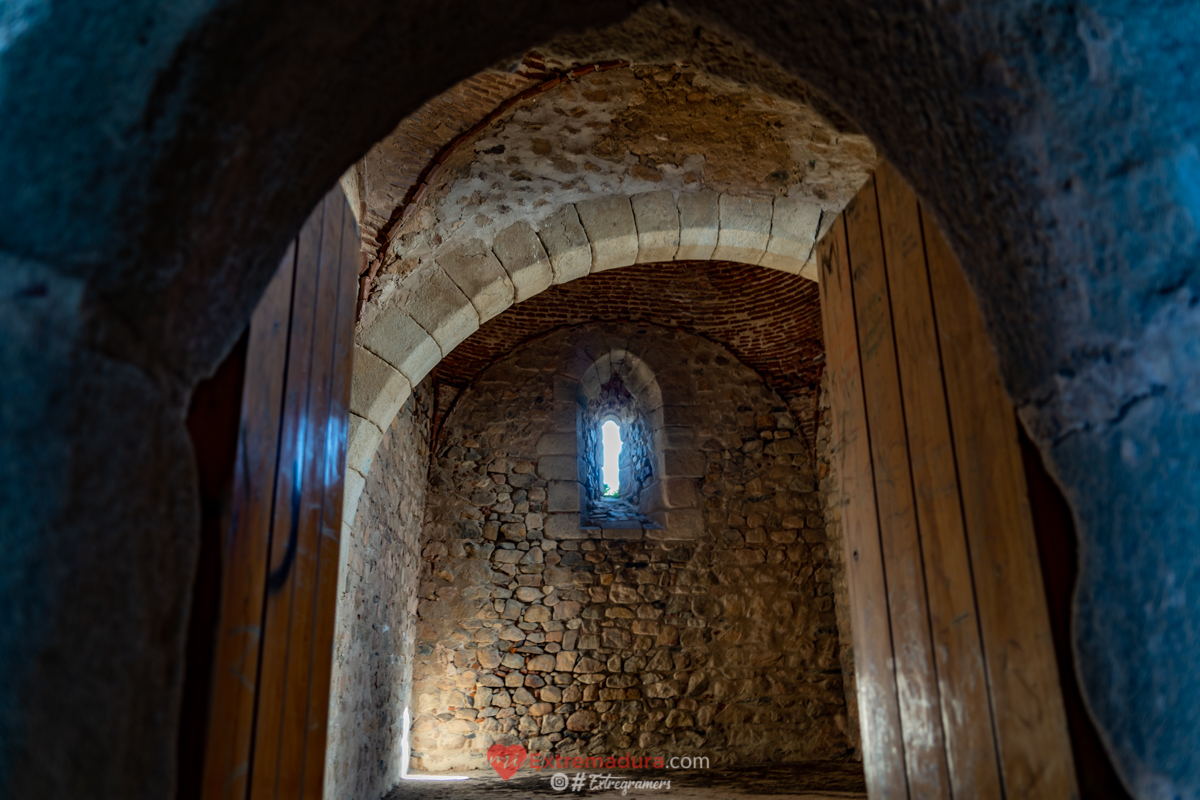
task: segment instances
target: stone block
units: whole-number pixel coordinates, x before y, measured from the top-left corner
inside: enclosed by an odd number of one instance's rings
[[[640,511],[644,514],[652,514],[656,512],[679,508],[692,507],[698,504],[695,489],[695,480],[691,478],[676,477],[672,478],[668,477],[654,482],[643,491],[639,507]]]
[[[665,477],[685,477],[692,478],[703,477],[707,470],[707,458],[703,452],[696,450],[680,450],[671,449],[661,451],[661,457],[660,474]]]
[[[656,375],[651,367],[638,357],[627,357],[621,366],[620,374],[628,389],[638,400],[644,411],[652,411],[662,406],[662,390]]]
[[[435,262],[465,294],[477,311],[480,325],[494,317],[512,305],[515,297],[514,286],[507,272],[493,253],[479,239],[472,239],[452,247],[435,257]]]
[[[668,699],[677,697],[681,694],[681,689],[678,681],[674,680],[668,680],[646,685],[644,690],[646,697],[657,699]]]
[[[762,266],[799,275],[812,254],[822,213],[820,206],[805,198],[777,198],[774,204],[770,235],[765,252],[759,262]]]
[[[630,265],[637,261],[639,247],[637,230],[629,198],[623,195],[612,195],[581,201],[574,205],[591,245],[592,259],[591,269],[592,273]]]
[[[584,657],[577,662],[574,671],[577,674],[595,674],[602,673],[606,668],[605,663],[595,658],[589,657]]]
[[[516,589],[515,595],[517,600],[524,603],[529,603],[534,601],[540,599],[542,595],[541,591],[533,587],[523,587]]]
[[[408,379],[384,360],[363,347],[355,345],[351,378],[350,411],[374,423],[381,431],[386,430],[410,395],[411,389]]]
[[[709,409],[705,406],[696,405],[680,406],[668,405],[662,407],[662,426],[694,426],[707,424],[709,420]]]
[[[558,433],[544,433],[539,437],[536,447],[539,456],[564,455],[575,456],[577,452],[577,435],[573,432],[566,433],[560,432]]]
[[[540,478],[547,480],[569,480],[574,481],[578,479],[578,461],[576,456],[556,455],[540,457],[538,462],[537,473]]]
[[[547,567],[544,572],[544,579],[547,585],[560,587],[571,586],[573,582],[570,569],[565,567]],[[560,603],[558,608],[555,609],[555,617],[560,619],[558,611],[565,613],[570,609],[564,608],[565,603]]]
[[[580,484],[575,481],[550,481],[548,485],[548,491],[547,510],[552,513],[565,512],[573,512],[578,513],[580,509]]]
[[[632,604],[638,602],[639,598],[636,587],[625,584],[614,584],[611,588],[609,598],[612,602],[624,604]]]
[[[577,395],[583,395],[579,402],[583,402],[582,398],[592,399],[597,396],[602,385],[600,372],[597,368],[596,370],[589,370],[578,383],[578,388]],[[604,380],[607,381],[611,376],[611,371],[606,371],[604,375]]]
[[[601,638],[604,648],[609,649],[622,649],[629,648],[632,644],[632,636],[629,631],[620,628],[611,627],[602,629]]]
[[[521,302],[543,291],[553,283],[554,273],[549,256],[537,234],[527,222],[521,221],[510,226],[497,234],[493,242],[493,252],[510,277],[515,291],[515,302]]]
[[[797,274],[814,282],[820,283],[820,272],[817,265],[816,251],[814,247],[812,255],[801,268]]]
[[[482,668],[487,669],[493,669],[499,666],[501,662],[501,657],[496,647],[483,647],[476,650],[476,656]]]
[[[695,446],[696,440],[694,428],[687,426],[666,426],[656,429],[651,435],[651,439],[654,449],[660,451],[671,449],[686,449]]]
[[[719,201],[719,211],[720,225],[717,246],[712,255],[713,260],[735,261],[747,264],[758,264],[766,250],[771,230],[773,204],[770,200],[721,194]]]
[[[588,532],[580,529],[579,522],[579,515],[575,513],[557,513],[548,515],[545,523],[544,536],[549,539],[556,540],[574,540],[590,538]]]
[[[586,732],[596,727],[599,723],[599,717],[596,712],[588,710],[577,710],[568,717],[566,725],[568,730],[576,732]]]
[[[585,276],[592,271],[592,251],[590,242],[573,205],[568,204],[559,209],[543,220],[538,230],[538,235],[543,244],[551,263],[554,275],[554,283],[560,284]]]
[[[644,533],[640,523],[625,521],[612,523],[615,527],[609,527],[607,521],[602,526],[602,538],[617,541],[641,541],[644,537]]]
[[[630,200],[637,230],[638,242],[637,263],[649,263],[673,260],[679,247],[680,237],[679,211],[673,194],[669,189],[634,195]]]
[[[706,190],[695,192],[686,192],[679,194],[678,205],[680,225],[680,241],[675,260],[710,260],[718,242],[719,224],[718,195],[714,192]]]
[[[375,453],[382,438],[382,433],[374,423],[351,412],[348,418],[348,436],[347,457],[348,465],[354,470],[364,475],[368,474]]]
[[[434,338],[444,356],[479,327],[479,315],[468,298],[440,267],[435,264],[422,270],[416,278],[413,295],[407,309],[410,316]]]
[[[538,672],[553,672],[556,668],[556,657],[549,655],[544,654],[537,655],[529,659],[527,663],[527,669]]]
[[[702,510],[697,508],[684,508],[668,511],[658,512],[650,515],[651,519],[659,525],[661,529],[646,530],[646,538],[659,541],[691,541],[698,540],[704,533],[704,522]]]
[[[343,503],[343,519],[348,521],[351,526],[353,526],[361,494],[365,485],[365,477],[353,469],[347,469],[345,476]]]
[[[363,335],[361,340],[364,347],[377,355],[396,369],[408,379],[411,385],[417,385],[442,358],[441,349],[429,333],[407,314],[398,310],[392,310],[383,314]]]

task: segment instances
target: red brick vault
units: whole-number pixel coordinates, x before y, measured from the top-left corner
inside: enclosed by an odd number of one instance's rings
[[[807,445],[812,447],[817,421],[817,400],[824,359],[817,283],[797,276],[732,262],[684,262],[639,265],[602,273],[551,288],[490,320],[445,357],[431,373],[438,392],[438,419],[443,418],[456,397],[482,370],[521,344],[562,327],[588,322],[628,320],[682,330],[723,344],[784,400],[799,422]]]

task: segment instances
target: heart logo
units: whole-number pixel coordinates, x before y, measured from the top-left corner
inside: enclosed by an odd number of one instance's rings
[[[499,744],[493,744],[487,751],[487,760],[502,779],[506,781],[514,775],[527,758],[527,750],[520,744],[507,746]]]

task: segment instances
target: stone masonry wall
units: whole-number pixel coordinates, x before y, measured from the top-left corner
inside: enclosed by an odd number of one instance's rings
[[[530,343],[486,370],[459,398],[438,438],[427,499],[414,680],[413,767],[431,769],[486,767],[484,753],[492,743],[521,743],[534,752],[710,756],[714,764],[772,763],[850,757],[831,568],[815,470],[785,404],[723,348],[688,334],[628,323],[566,329]],[[614,352],[637,354],[654,373],[662,401],[649,410],[660,474],[691,475],[662,481],[660,504],[697,506],[697,515],[658,514],[662,529],[580,529],[578,485],[559,473],[575,456],[559,449],[577,414],[578,378],[587,364],[603,363]]]
[[[400,779],[401,716],[411,697],[420,536],[428,468],[432,394],[428,380],[419,385],[383,437],[347,542],[345,578],[339,589],[324,797],[340,800],[378,800]]]

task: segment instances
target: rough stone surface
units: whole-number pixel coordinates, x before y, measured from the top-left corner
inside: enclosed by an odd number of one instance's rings
[[[850,758],[830,559],[812,455],[796,436],[796,422],[780,399],[723,349],[693,336],[642,325],[614,324],[568,329],[533,341],[486,369],[459,399],[440,430],[427,500],[414,695],[418,700],[413,766],[424,769],[485,767],[484,752],[494,742],[546,747],[558,753],[617,752],[633,747],[669,754],[705,754],[720,763]],[[702,454],[701,476],[676,479],[697,503],[687,540],[651,538],[651,529],[645,539],[609,538],[605,528],[580,529],[576,514],[549,514],[558,485],[541,477],[540,463],[553,456],[537,454],[542,437],[575,430],[576,393],[556,394],[562,370],[580,349],[631,377],[643,357],[661,385],[662,401],[700,409],[692,451]],[[625,401],[611,377],[598,384],[592,416]],[[554,519],[570,520],[573,537],[550,536]],[[461,719],[473,737],[467,739],[444,726]],[[659,437],[663,445],[683,443],[679,432]]]
[[[770,234],[773,208],[770,200],[747,197],[738,197],[722,194],[718,201],[719,219],[719,230],[717,246],[711,257],[717,260],[726,260],[752,264],[758,264],[766,250]]]
[[[591,246],[574,206],[565,206],[542,221],[538,232],[552,263],[555,283],[565,283],[590,274],[592,266],[592,255]]]
[[[598,272],[635,263],[638,257],[638,234],[629,198],[622,195],[580,201],[574,205],[591,244],[592,254],[592,272]]]
[[[440,360],[441,352],[437,342],[415,321],[407,314],[394,310],[378,318],[377,322],[361,339],[362,346],[377,355],[396,369],[407,378],[411,384],[419,383]]]
[[[680,221],[680,244],[675,257],[678,260],[708,260],[712,257],[718,241],[719,225],[718,197],[715,192],[707,191],[681,193],[678,199],[678,205]]]
[[[372,421],[378,427],[387,427],[411,393],[411,387],[407,378],[382,359],[364,348],[356,346],[354,351],[350,411]]]
[[[444,355],[477,329],[479,324],[479,315],[470,300],[456,284],[435,264],[418,273],[414,278],[413,299],[408,309],[413,319],[433,337]]]
[[[862,136],[837,128],[814,108],[811,92],[800,101],[770,96],[690,66],[649,64],[594,72],[560,84],[525,100],[444,156],[438,172],[390,236],[379,284],[386,290],[394,276],[404,276],[425,263],[442,243],[479,239],[490,244],[497,233],[518,220],[540,227],[545,218],[563,204],[602,201],[659,189],[677,193],[703,188],[744,196],[798,196],[836,213],[862,183],[874,161],[874,150]],[[600,245],[593,272],[610,268],[616,255],[632,248],[626,240]],[[377,158],[365,160],[358,171],[365,185],[379,186],[387,171]],[[394,190],[374,195],[365,216],[372,219],[395,215],[395,208],[373,206],[394,196]],[[402,155],[391,146],[387,149],[394,159]]]
[[[350,469],[359,473],[364,476],[369,474],[374,456],[383,434],[374,423],[357,415],[352,412],[349,416],[348,425],[348,445],[347,462]]]
[[[766,250],[758,264],[764,267],[778,269],[795,274],[802,274],[816,281],[815,264],[810,274],[802,272],[812,259],[817,234],[822,218],[822,209],[810,202],[796,198],[775,198],[769,239]]]
[[[630,200],[636,223],[639,244],[637,263],[649,263],[674,260],[680,241],[680,216],[674,195],[668,189],[634,195]]]
[[[343,542],[331,687],[330,716],[325,781],[325,797],[379,797],[399,780],[399,749],[401,714],[411,703],[417,593],[421,547],[420,540],[432,410],[430,381],[421,384],[385,433],[349,533]]]
[[[470,300],[478,313],[480,323],[486,322],[513,304],[515,296],[513,283],[499,261],[480,240],[469,240],[437,255],[436,262]]]
[[[548,254],[533,228],[527,222],[517,222],[497,234],[493,247],[493,252],[510,276],[515,289],[515,302],[521,302],[546,289],[553,283],[554,273]]]

